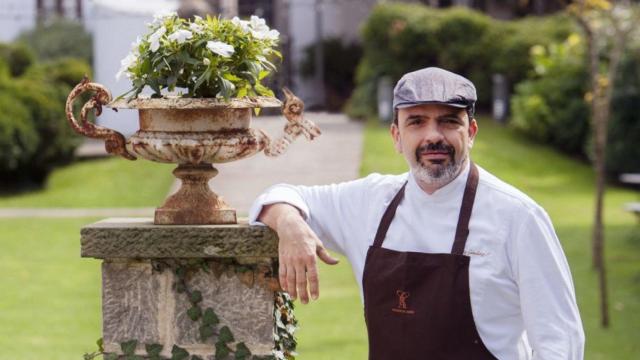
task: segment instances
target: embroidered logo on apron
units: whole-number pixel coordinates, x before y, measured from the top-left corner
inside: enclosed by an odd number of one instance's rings
[[[416,313],[414,312],[416,311],[408,309],[406,300],[410,295],[410,293],[406,291],[398,290],[396,291],[396,295],[398,298],[398,305],[396,308],[392,308],[393,312],[412,315]]]

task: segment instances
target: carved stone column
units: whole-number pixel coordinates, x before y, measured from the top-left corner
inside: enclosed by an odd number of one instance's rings
[[[274,344],[274,302],[276,298],[277,278],[273,268],[277,261],[277,236],[268,228],[244,224],[224,225],[154,225],[152,219],[105,219],[85,227],[81,231],[81,256],[102,259],[102,303],[104,352],[122,354],[121,344],[137,339],[136,355],[147,355],[144,344],[159,344],[163,346],[161,355],[171,358],[171,352],[175,345],[203,359],[214,359],[221,328],[227,326],[235,339],[228,344],[230,349],[242,341],[253,355],[271,355]],[[203,310],[211,308],[216,315],[215,334],[203,340],[201,335],[202,317],[195,322],[188,313],[193,304],[189,297],[197,291],[202,295],[197,305]],[[182,280],[188,288],[180,290]],[[180,271],[179,264],[186,264]]]

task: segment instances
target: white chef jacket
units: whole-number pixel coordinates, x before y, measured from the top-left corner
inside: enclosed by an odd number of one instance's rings
[[[470,231],[464,254],[470,256],[469,283],[473,317],[480,337],[490,352],[499,359],[583,360],[584,336],[571,274],[564,254],[547,213],[529,197],[479,167],[479,183],[469,227]],[[383,213],[404,182],[408,181],[404,198],[400,204],[383,244],[384,248],[405,252],[450,253],[469,169],[468,164],[458,177],[432,194],[428,194],[420,188],[411,174],[393,175],[375,174],[353,181],[323,186],[295,186],[282,184],[271,187],[256,199],[249,213],[251,224],[260,224],[256,220],[263,206],[280,202],[288,203],[298,208],[310,226],[328,248],[346,256],[350,262],[362,295],[362,277],[367,251],[373,240]]]

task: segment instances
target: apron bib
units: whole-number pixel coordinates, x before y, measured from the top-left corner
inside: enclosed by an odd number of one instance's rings
[[[464,193],[451,254],[440,254],[412,252],[403,252],[382,248],[382,244],[399,204],[403,199],[406,183],[401,188],[386,210],[379,225],[373,245],[368,249],[363,275],[363,285],[365,312],[369,341],[369,360],[482,360],[496,359],[488,350],[480,338],[472,314],[469,286],[469,257],[463,254],[469,230],[468,226],[472,210],[479,178],[477,167],[472,162]]]

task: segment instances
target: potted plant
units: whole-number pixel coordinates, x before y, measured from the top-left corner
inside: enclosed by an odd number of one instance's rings
[[[67,117],[74,131],[88,137],[104,139],[107,152],[133,160],[139,156],[153,161],[177,163],[174,175],[182,180],[182,185],[178,192],[167,199],[164,205],[156,210],[154,222],[158,224],[223,224],[236,223],[235,210],[228,207],[208,186],[209,179],[218,173],[211,164],[238,160],[263,151],[270,156],[278,156],[299,134],[312,139],[321,133],[316,126],[302,117],[304,106],[302,101],[285,88],[285,100],[284,105],[275,97],[273,91],[262,84],[263,80],[277,69],[273,62],[282,56],[276,49],[279,33],[267,26],[264,19],[252,15],[250,20],[196,17],[190,20],[181,19],[174,12],[155,16],[148,33],[133,43],[131,51],[122,61],[117,77],[124,76],[131,80],[133,88],[113,101],[108,90],[103,86],[85,79],[72,90],[66,102]],[[100,115],[102,107],[138,109],[140,130],[127,140],[118,132],[90,123],[86,118],[91,110]],[[251,128],[252,112],[264,107],[280,107],[288,122],[281,137],[274,142],[262,131]],[[78,122],[73,113],[73,101],[86,90],[96,93],[83,107]],[[143,96],[142,91],[147,88],[152,90],[152,96]]]

